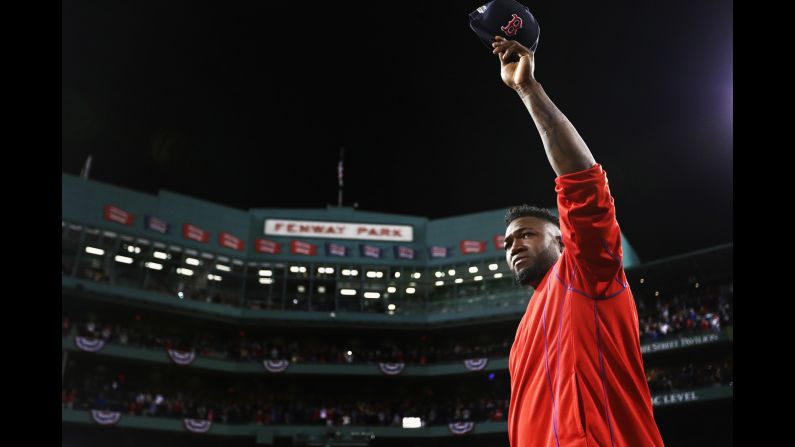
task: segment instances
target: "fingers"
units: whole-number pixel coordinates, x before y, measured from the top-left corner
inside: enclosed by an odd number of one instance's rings
[[[493,51],[494,54],[498,55],[501,65],[505,65],[504,64],[509,62],[509,57],[510,53],[508,50],[495,48]]]
[[[500,53],[504,51],[514,50],[515,52],[517,43],[513,41],[508,41],[503,39],[502,41],[496,41],[492,43],[492,47]]]
[[[492,53],[498,55],[501,63],[505,61],[506,53],[508,53],[510,48],[506,45],[500,42],[493,42],[492,45],[493,49]]]
[[[504,65],[505,62],[504,55],[507,49],[502,46],[498,46],[496,42],[491,45],[494,47],[492,53],[498,56],[501,65]]]
[[[495,42],[492,43],[492,47],[495,49],[494,54],[502,53],[504,51],[508,51],[515,54],[518,57],[527,54],[533,54],[530,50],[519,43],[519,42],[508,40],[500,36],[495,36]]]
[[[502,59],[508,56],[512,52],[511,49],[507,48],[494,48],[493,53],[497,55]]]
[[[493,49],[493,54],[497,54],[499,58],[501,63],[511,63],[519,61],[521,55],[516,47],[508,46],[498,46]]]
[[[500,36],[495,36],[495,42],[492,43],[493,50],[493,54],[497,54],[500,60],[501,65],[519,62],[521,57],[530,56],[532,53],[528,49],[517,42],[508,40]]]

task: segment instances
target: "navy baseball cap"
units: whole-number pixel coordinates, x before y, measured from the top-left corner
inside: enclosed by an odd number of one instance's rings
[[[490,49],[496,35],[502,36],[509,40],[514,40],[533,51],[537,48],[540,32],[540,28],[536,20],[527,7],[514,0],[493,0],[470,13],[470,27]]]

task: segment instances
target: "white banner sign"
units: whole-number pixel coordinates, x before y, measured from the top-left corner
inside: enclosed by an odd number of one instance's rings
[[[264,229],[265,235],[324,238],[393,241],[411,242],[413,238],[413,228],[409,225],[390,225],[359,223],[349,223],[271,219],[266,219]]]
[[[676,339],[665,340],[641,345],[641,350],[642,354],[681,348],[697,345],[718,342],[725,338],[719,333],[710,333],[693,336],[683,336]]]
[[[656,407],[675,404],[695,401],[699,400],[699,398],[695,391],[691,391],[687,392],[679,393],[674,393],[658,395],[652,397],[652,405]]]

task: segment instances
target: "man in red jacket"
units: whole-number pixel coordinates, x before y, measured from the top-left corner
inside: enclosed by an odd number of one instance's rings
[[[655,421],[641,356],[637,311],[623,268],[620,230],[615,217],[615,209],[605,173],[573,126],[551,101],[534,77],[534,53],[520,44],[498,36],[492,45],[500,60],[502,81],[517,92],[528,110],[540,134],[548,160],[556,174],[556,188],[559,218],[543,209],[523,205],[509,209],[506,218],[505,248],[507,261],[518,282],[535,290],[517,330],[509,359],[511,390],[509,413],[509,440],[512,447],[561,446],[663,446]]]

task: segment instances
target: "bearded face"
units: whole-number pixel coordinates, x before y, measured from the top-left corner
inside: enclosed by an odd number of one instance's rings
[[[537,286],[549,270],[557,261],[563,249],[559,227],[545,220],[530,216],[525,216],[513,220],[506,230],[505,242],[506,260],[512,272],[517,283],[524,286]]]

